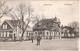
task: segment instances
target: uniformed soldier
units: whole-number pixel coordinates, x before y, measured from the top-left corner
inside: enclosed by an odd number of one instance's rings
[[[37,45],[40,45],[41,38],[40,34],[38,37],[37,35]]]

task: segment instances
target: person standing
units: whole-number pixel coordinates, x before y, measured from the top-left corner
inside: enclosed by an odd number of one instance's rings
[[[32,35],[31,39],[33,44],[34,37]]]
[[[37,45],[40,45],[41,38],[40,35],[37,37]]]

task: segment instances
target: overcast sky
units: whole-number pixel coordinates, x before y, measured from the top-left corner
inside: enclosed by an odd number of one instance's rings
[[[54,18],[55,16],[61,20],[61,24],[66,25],[67,25],[71,22],[75,21],[79,21],[79,15],[78,11],[79,13],[78,6],[79,8],[78,3],[79,5],[78,1],[30,1],[31,4],[35,11],[35,14],[41,14],[39,15],[44,14],[45,17],[48,18]],[[16,0],[18,1],[14,0],[14,1],[7,0],[6,3],[7,1],[7,6],[8,4],[10,8],[11,7],[15,8],[18,4],[18,3],[22,2],[20,1]],[[1,20],[2,21],[6,19],[10,19],[8,18],[3,17]],[[27,3],[27,1],[25,0],[22,1]]]

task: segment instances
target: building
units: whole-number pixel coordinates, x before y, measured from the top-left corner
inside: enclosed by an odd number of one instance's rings
[[[15,37],[16,39],[19,40],[20,37],[21,37],[22,34],[22,23],[21,23],[21,20],[6,20],[1,24],[1,26],[0,26],[0,38],[2,40],[2,39],[11,39],[11,40],[15,40]],[[28,28],[29,28],[29,25],[26,30],[28,30],[27,32],[29,33],[31,33]],[[26,33],[24,34],[24,38]],[[25,32],[26,32],[26,31]],[[25,39],[25,38],[24,39]]]
[[[75,36],[74,32],[74,28],[72,28],[68,26],[63,26],[65,27],[61,27],[62,32],[63,36],[61,37],[66,38],[74,38]]]
[[[36,39],[38,35],[39,37],[39,35],[44,39],[58,39],[63,37],[67,37],[65,38],[70,37],[75,37],[74,30],[73,28],[67,26],[63,27],[60,26],[61,22],[60,21],[57,17],[50,19],[43,19],[35,24],[32,29],[30,26],[27,26],[27,28],[24,33],[23,38],[25,40],[31,39],[32,35],[34,38],[35,39]],[[15,40],[15,39],[19,40],[23,32],[22,27],[23,25],[21,20],[6,20],[1,24],[0,29],[0,37],[1,41],[3,39],[8,39]],[[24,24],[24,29],[26,25],[27,24]]]
[[[33,28],[33,30],[35,35],[35,39],[38,35],[42,35],[40,36],[44,39],[48,39],[53,38],[53,39],[57,38],[61,38],[60,34],[61,35],[60,23],[61,24],[60,20],[56,17],[55,18],[49,19],[43,19],[35,24]]]
[[[33,32],[34,34],[32,27],[28,26],[24,34],[24,40],[28,40],[31,39],[32,36],[34,36]]]
[[[20,27],[18,26],[19,22],[19,20],[5,20],[0,27],[0,38],[3,39],[10,39],[14,40],[15,37],[19,37],[21,35],[22,31]]]

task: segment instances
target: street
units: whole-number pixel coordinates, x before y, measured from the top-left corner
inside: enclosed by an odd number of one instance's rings
[[[31,41],[27,41],[19,42],[20,41],[14,42],[0,42],[0,50],[70,50],[74,51],[72,50],[77,51],[78,49],[78,39],[55,39],[51,40],[41,40],[41,44],[40,45],[36,45],[37,43],[35,39],[33,43]]]

